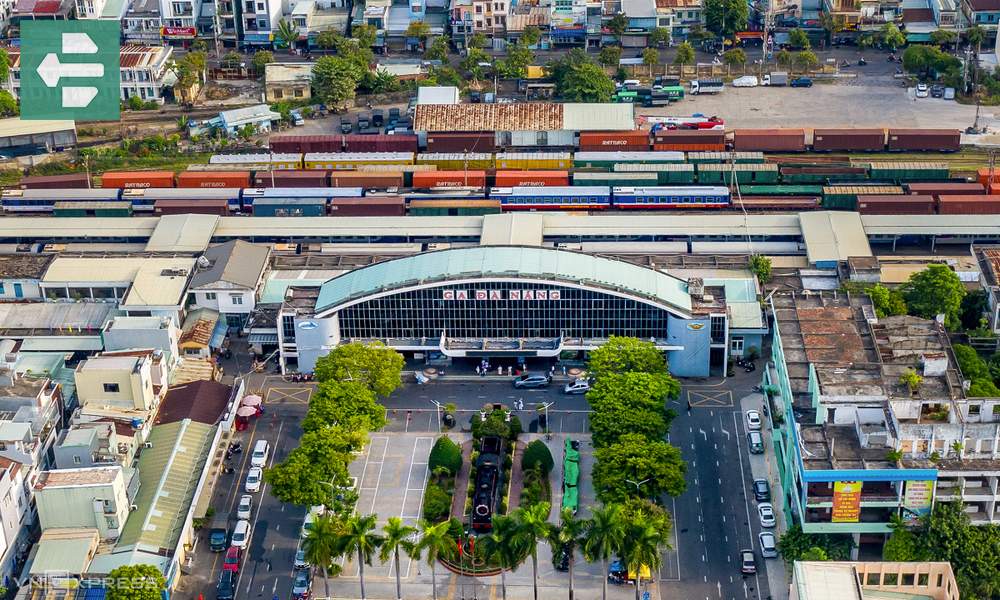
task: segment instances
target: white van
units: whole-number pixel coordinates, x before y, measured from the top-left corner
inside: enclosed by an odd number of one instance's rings
[[[248,544],[250,532],[250,523],[246,520],[239,520],[234,528],[231,540],[231,546],[241,548],[245,548]]]
[[[251,467],[265,467],[269,453],[269,443],[265,440],[258,440],[255,445],[251,458]]]

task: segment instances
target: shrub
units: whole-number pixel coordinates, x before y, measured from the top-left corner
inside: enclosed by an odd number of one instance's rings
[[[423,516],[426,520],[437,523],[444,520],[449,517],[451,506],[451,499],[447,493],[439,486],[433,483],[428,485],[425,493],[423,505]]]
[[[503,466],[504,470],[509,470],[512,466],[513,462],[511,457],[509,454],[505,454],[503,458]]]
[[[429,468],[432,472],[438,467],[443,467],[453,476],[457,475],[462,465],[462,455],[461,448],[446,436],[441,436],[435,443],[431,451],[429,458]]]
[[[520,420],[516,415],[512,415],[511,420],[509,424],[509,434],[508,438],[512,441],[516,440],[523,431],[523,427]]]
[[[554,465],[554,461],[551,452],[545,443],[540,440],[535,440],[528,444],[522,456],[522,470],[527,471],[539,467],[546,476],[552,469]]]

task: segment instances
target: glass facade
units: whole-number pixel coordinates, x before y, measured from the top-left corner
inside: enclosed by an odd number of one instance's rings
[[[444,331],[449,338],[498,339],[606,338],[611,335],[626,335],[644,338],[666,338],[669,314],[666,310],[633,300],[594,291],[551,285],[516,282],[480,282],[453,286],[445,286],[409,291],[369,300],[338,311],[342,339],[388,339],[392,338],[437,340]]]

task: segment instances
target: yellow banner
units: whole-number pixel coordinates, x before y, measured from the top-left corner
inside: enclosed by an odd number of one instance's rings
[[[860,516],[860,504],[861,498],[862,482],[858,481],[839,481],[834,483],[834,489],[832,515],[832,522],[837,523],[854,523],[859,522]]]

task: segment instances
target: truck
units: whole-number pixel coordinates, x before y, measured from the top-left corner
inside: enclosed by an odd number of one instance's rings
[[[788,72],[772,72],[763,76],[763,86],[784,86],[788,85]]]
[[[724,88],[724,82],[720,79],[698,79],[690,81],[690,92],[692,95],[703,94],[714,94],[722,92]]]
[[[208,535],[209,541],[209,548],[211,552],[223,552],[229,548],[229,538],[228,521],[226,515],[217,513],[212,520]]]

